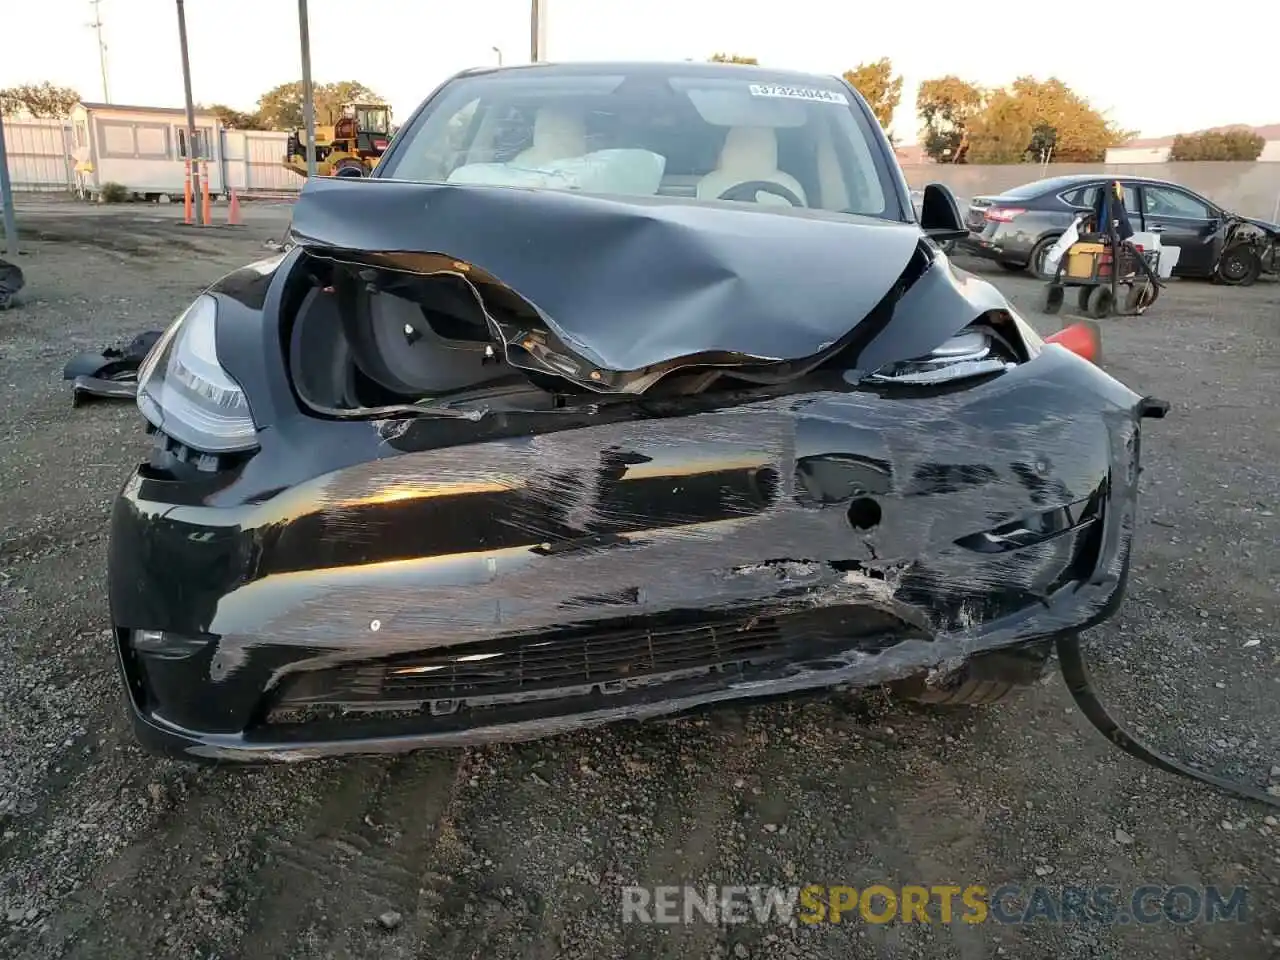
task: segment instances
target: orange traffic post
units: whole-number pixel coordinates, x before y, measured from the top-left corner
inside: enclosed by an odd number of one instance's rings
[[[243,221],[237,191],[232,187],[230,194],[230,201],[227,224],[230,225],[242,225]]]
[[[1101,361],[1101,330],[1097,324],[1089,321],[1082,321],[1071,325],[1046,338],[1046,342],[1058,344],[1081,357],[1095,364]]]
[[[202,200],[202,225],[209,226],[212,224],[211,211],[211,200],[208,176],[209,171],[206,165],[201,178],[202,191],[203,195]]]
[[[184,196],[184,223],[191,226],[193,222],[192,170],[191,161],[188,159],[185,163]]]

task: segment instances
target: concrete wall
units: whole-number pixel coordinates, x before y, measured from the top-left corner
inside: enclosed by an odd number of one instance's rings
[[[1211,199],[1235,213],[1270,220],[1276,217],[1277,204],[1280,200],[1280,163],[1246,162],[1181,162],[1177,163],[1103,164],[1049,164],[1044,176],[1084,173],[1112,174],[1164,179],[1181,184]],[[941,182],[947,185],[961,198],[994,194],[1041,178],[1041,167],[1037,165],[971,165],[919,164],[904,166],[904,172],[911,187],[920,190],[927,182]]]

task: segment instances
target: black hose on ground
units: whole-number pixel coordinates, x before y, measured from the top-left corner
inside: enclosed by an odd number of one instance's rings
[[[1226,794],[1258,802],[1272,808],[1280,809],[1280,798],[1243,782],[1221,778],[1178,762],[1145,746],[1126,730],[1109,714],[1096,695],[1083,661],[1079,637],[1075,635],[1063,635],[1058,638],[1056,646],[1062,674],[1074,701],[1088,720],[1111,742],[1126,753],[1165,772],[1206,784]]]

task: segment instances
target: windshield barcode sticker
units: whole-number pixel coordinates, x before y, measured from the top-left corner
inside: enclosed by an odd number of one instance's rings
[[[750,84],[749,89],[752,96],[761,97],[796,99],[808,101],[847,105],[848,101],[843,93],[824,89],[770,84]]]

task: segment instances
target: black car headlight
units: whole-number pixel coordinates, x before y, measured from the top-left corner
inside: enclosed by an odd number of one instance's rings
[[[199,452],[218,454],[253,450],[256,445],[256,427],[244,392],[220,364],[216,350],[217,299],[203,293],[169,327],[138,368],[137,403],[144,417],[160,432]]]
[[[934,385],[1003,372],[1016,364],[1016,354],[1006,340],[993,328],[983,325],[971,325],[941,344],[924,357],[890,363],[871,374],[868,380],[874,383],[891,383],[907,385]]]

